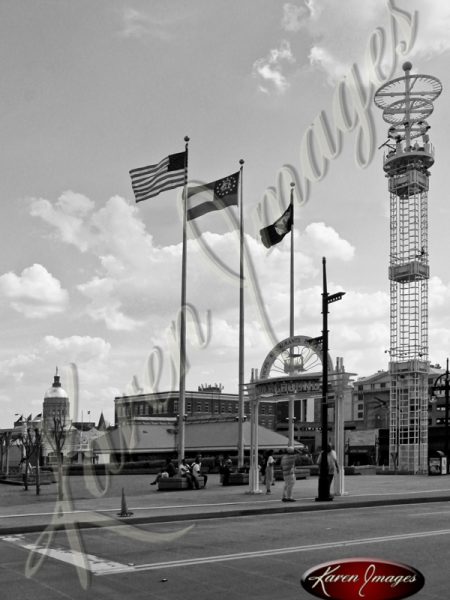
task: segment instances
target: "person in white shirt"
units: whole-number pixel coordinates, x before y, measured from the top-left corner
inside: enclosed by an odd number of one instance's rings
[[[188,487],[192,490],[194,486],[193,479],[191,469],[187,463],[186,464],[186,459],[183,458],[180,463],[180,464],[178,468],[179,475],[187,479]]]
[[[202,457],[201,455],[197,455],[194,461],[191,465],[191,471],[194,485],[197,490],[200,487],[199,478],[202,474],[203,475],[204,481],[204,487],[206,487],[207,480],[207,476],[201,472],[201,461]]]

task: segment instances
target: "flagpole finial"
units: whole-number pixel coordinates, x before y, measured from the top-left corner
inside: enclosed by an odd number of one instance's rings
[[[243,160],[245,159],[240,159],[239,162],[240,165],[243,165],[245,161]]]
[[[191,139],[187,136],[185,136],[184,139],[185,142],[189,142],[190,140]]]
[[[295,183],[293,182],[290,183],[291,188],[294,188],[295,187]]]

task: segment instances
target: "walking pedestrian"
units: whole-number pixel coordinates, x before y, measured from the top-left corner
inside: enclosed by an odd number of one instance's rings
[[[268,450],[265,463],[265,470],[264,477],[265,475],[266,494],[271,494],[271,485],[273,484],[274,472],[274,465],[275,463],[273,455],[273,450]]]
[[[336,455],[330,444],[328,444],[326,448],[325,456],[327,461],[328,475],[327,474],[328,494],[328,498],[331,498],[330,490],[332,481],[335,474],[339,472],[339,466]],[[320,467],[324,454],[324,450],[318,456],[317,463]]]
[[[295,470],[295,462],[294,447],[290,446],[287,449],[287,454],[284,454],[281,460],[281,465],[283,476],[284,481],[284,485],[282,499],[283,502],[293,502],[297,501],[293,497],[293,489],[296,481]]]
[[[22,458],[20,462],[20,470],[25,491],[29,490],[28,489],[28,482],[29,466],[29,462],[24,458]]]

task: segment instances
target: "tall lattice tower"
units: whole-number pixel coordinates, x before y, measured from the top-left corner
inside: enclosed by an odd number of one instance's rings
[[[428,459],[428,290],[429,269],[428,248],[428,196],[430,169],[434,162],[434,150],[429,140],[429,126],[426,120],[433,111],[433,103],[443,90],[440,81],[432,76],[411,74],[412,63],[406,62],[403,66],[404,76],[392,80],[385,84],[376,92],[374,100],[376,105],[383,110],[383,119],[390,125],[383,166],[388,181],[390,196],[390,254],[389,269],[390,291],[390,360],[389,367],[391,379],[390,406],[390,469],[399,469],[415,473],[426,472]]]

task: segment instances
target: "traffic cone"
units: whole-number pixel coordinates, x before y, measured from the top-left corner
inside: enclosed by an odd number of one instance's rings
[[[133,512],[128,511],[125,495],[124,488],[122,488],[121,510],[121,512],[116,514],[120,517],[128,517],[134,514],[133,513]]]

